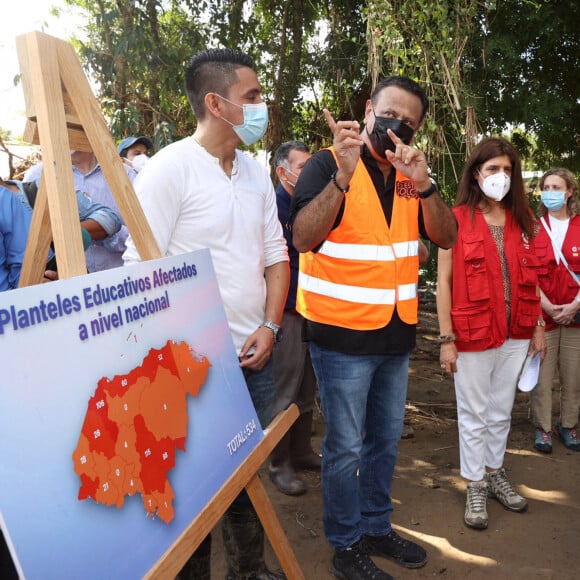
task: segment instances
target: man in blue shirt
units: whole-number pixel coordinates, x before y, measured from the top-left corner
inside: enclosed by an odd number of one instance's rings
[[[122,254],[125,250],[125,243],[128,235],[128,231],[124,223],[116,202],[107,182],[101,167],[93,152],[71,151],[71,158],[75,189],[85,193],[94,201],[102,204],[112,209],[117,215],[123,224],[119,231],[105,240],[94,240],[85,253],[88,271],[93,272],[123,266]],[[42,163],[29,168],[24,177],[25,182],[38,182],[42,171]],[[131,181],[135,178],[136,172],[128,166],[123,165]]]
[[[113,236],[121,229],[122,223],[121,218],[109,207],[94,201],[86,194],[77,189],[76,195],[80,224],[83,229],[87,231],[93,240],[104,240],[104,246],[107,247],[107,242],[106,238]],[[36,182],[30,182],[24,183],[16,181],[7,181],[3,184],[14,184],[18,189],[16,196],[33,209],[38,189]]]
[[[282,324],[284,338],[276,346],[273,353],[274,373],[276,388],[276,398],[273,411],[274,415],[286,408],[292,403],[296,403],[300,411],[299,417],[273,451],[270,458],[269,475],[278,490],[287,495],[299,495],[306,492],[306,485],[296,471],[304,469],[320,471],[321,457],[311,448],[311,435],[317,385],[307,343],[301,340],[303,317],[296,312],[296,299],[299,265],[299,254],[292,244],[291,233],[287,226],[290,216],[292,195],[299,175],[311,156],[310,150],[304,143],[297,141],[289,141],[280,145],[274,157],[274,166],[279,182],[276,192],[278,214],[287,244],[290,263],[290,286],[285,306]]]
[[[0,292],[17,288],[25,251],[32,215],[30,208],[26,207],[14,194],[12,190],[0,184]]]
[[[117,233],[122,227],[122,222],[120,218],[111,208],[93,201],[80,191],[76,193],[80,224],[81,228],[86,231],[82,240],[86,247],[94,240],[102,240],[105,247],[109,239]],[[37,193],[37,186],[35,182],[23,183],[19,181],[0,179],[0,189],[10,194],[17,202],[15,214],[21,220],[23,213],[29,219],[25,229],[20,228],[18,233],[19,243],[22,247],[22,256],[17,270],[19,275],[28,234],[32,212]],[[6,230],[8,221],[2,220],[2,236]],[[46,277],[50,280],[56,279],[55,275],[47,272]],[[7,208],[9,197],[5,196],[5,202]],[[48,269],[56,269],[56,263],[53,268],[47,264]],[[25,211],[21,210],[19,206],[23,206]],[[17,279],[14,288],[19,283]],[[0,288],[4,290],[9,288]]]

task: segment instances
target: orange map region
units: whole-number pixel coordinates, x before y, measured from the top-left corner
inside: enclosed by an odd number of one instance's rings
[[[187,396],[197,396],[206,379],[211,365],[206,357],[195,353],[185,342],[168,341],[161,350],[151,349],[141,365],[125,375],[100,379],[94,394],[90,399],[78,443],[72,457],[75,471],[81,480],[78,496],[79,501],[90,498],[104,505],[122,507],[126,496],[140,493],[148,516],[158,517],[167,524],[174,518],[173,501],[175,494],[166,476],[175,464],[176,448],[184,452],[188,425]]]

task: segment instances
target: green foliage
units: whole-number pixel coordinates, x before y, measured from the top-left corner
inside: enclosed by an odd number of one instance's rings
[[[464,75],[472,93],[472,103],[476,107],[482,126],[486,132],[501,132],[507,125],[522,126],[526,132],[534,135],[538,147],[530,155],[537,167],[546,168],[556,165],[564,165],[573,170],[579,171],[578,141],[580,134],[579,96],[580,92],[578,73],[580,4],[575,0],[498,0],[489,4],[489,13],[481,15],[481,26],[471,38],[470,56],[464,62]]]
[[[315,7],[310,3],[300,0],[290,3],[282,3],[271,0],[265,0],[254,3],[254,18],[261,23],[259,35],[254,40],[259,49],[254,56],[257,63],[264,94],[268,101],[271,120],[265,142],[265,147],[272,152],[283,142],[290,139],[303,139],[299,132],[295,131],[296,121],[300,116],[301,89],[306,81],[305,67],[304,63],[308,56],[306,40],[313,32],[317,14]]]
[[[193,118],[183,90],[183,67],[194,51],[206,47],[207,37],[200,22],[200,8],[204,4],[189,2],[170,2],[155,0],[133,0],[129,2],[74,0],[67,1],[82,8],[87,14],[86,39],[73,41],[94,84],[105,114],[109,121],[112,134],[118,139],[130,134],[145,134],[153,136],[158,148],[193,131]]]
[[[321,109],[328,108],[336,119],[362,119],[366,100],[379,76],[406,74],[424,85],[430,101],[430,111],[417,138],[448,201],[453,202],[455,189],[466,155],[482,133],[503,133],[507,126],[519,127],[510,134],[529,169],[557,164],[577,169],[578,111],[578,18],[580,7],[574,0],[367,0],[366,4],[353,0],[328,0],[324,2],[252,0],[66,0],[88,15],[82,39],[75,42],[116,138],[135,133],[152,135],[158,147],[191,133],[196,125],[183,91],[183,67],[194,52],[210,46],[239,48],[253,55],[270,109],[271,123],[263,145],[272,152],[286,139],[301,139],[315,150],[330,143],[331,135]]]
[[[366,69],[367,47],[365,37],[365,25],[360,2],[331,0],[326,3],[313,3],[300,0],[290,3],[280,3],[273,0],[253,2],[258,19],[262,22],[263,51],[255,57],[260,64],[260,75],[270,106],[271,122],[266,141],[266,148],[273,152],[284,140],[301,139],[314,150],[331,143],[331,134],[322,112],[323,107],[328,108],[336,118],[361,118],[370,85]]]
[[[441,187],[454,186],[457,182],[466,156],[477,132],[477,126],[470,116],[471,110],[465,97],[460,66],[467,40],[473,29],[481,8],[480,3],[467,0],[416,0],[412,1],[394,0],[390,2],[371,0],[368,4],[368,36],[371,47],[371,70],[374,82],[385,76],[393,75],[404,75],[412,78],[422,85],[429,99],[430,107],[421,130],[416,137],[417,145],[427,153],[429,163]]]
[[[285,140],[300,139],[316,150],[331,143],[332,137],[322,110],[327,107],[336,119],[363,119],[366,101],[380,76],[404,74],[423,84],[431,105],[415,144],[425,151],[445,201],[454,204],[457,183],[470,148],[485,134],[506,134],[521,154],[524,169],[544,169],[556,165],[580,170],[579,142],[578,27],[580,4],[575,0],[326,0],[322,2],[261,0],[64,0],[86,14],[86,26],[73,43],[94,86],[113,135],[117,140],[132,133],[152,136],[156,149],[192,133],[196,125],[183,89],[184,67],[194,53],[208,47],[238,48],[253,56],[270,112],[270,126],[261,146],[272,152]],[[436,275],[436,250],[432,250],[428,263],[422,269],[422,279],[432,282]],[[0,141],[9,137],[0,131]]]

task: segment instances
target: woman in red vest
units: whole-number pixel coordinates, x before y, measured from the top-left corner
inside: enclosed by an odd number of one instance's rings
[[[536,252],[540,265],[538,274],[541,291],[541,304],[546,324],[547,355],[540,369],[539,382],[531,394],[531,404],[535,429],[534,448],[545,453],[552,453],[552,388],[555,371],[559,368],[560,394],[560,417],[553,430],[561,439],[566,447],[575,451],[580,451],[580,442],[577,431],[580,403],[580,218],[577,180],[569,169],[555,168],[546,172],[540,180],[541,198],[542,202],[537,210],[540,217],[540,231],[535,241]]]
[[[527,508],[527,501],[515,491],[508,479],[503,466],[518,375],[527,354],[545,353],[544,323],[541,313],[533,238],[536,226],[524,188],[519,157],[512,145],[503,138],[487,138],[478,144],[468,159],[460,182],[454,211],[458,224],[457,244],[450,250],[439,250],[437,304],[441,337],[441,369],[454,376],[457,403],[460,450],[460,473],[467,481],[467,497],[464,521],[467,526],[478,529],[486,528],[488,521],[486,502],[488,495],[495,498],[510,511],[521,512]]]

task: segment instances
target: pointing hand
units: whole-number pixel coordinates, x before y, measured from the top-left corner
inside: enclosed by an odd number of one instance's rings
[[[349,175],[353,174],[360,157],[360,151],[364,141],[360,135],[360,126],[358,121],[340,121],[336,122],[328,110],[324,108],[323,112],[333,136],[333,146],[338,159],[340,169],[344,172]]]

